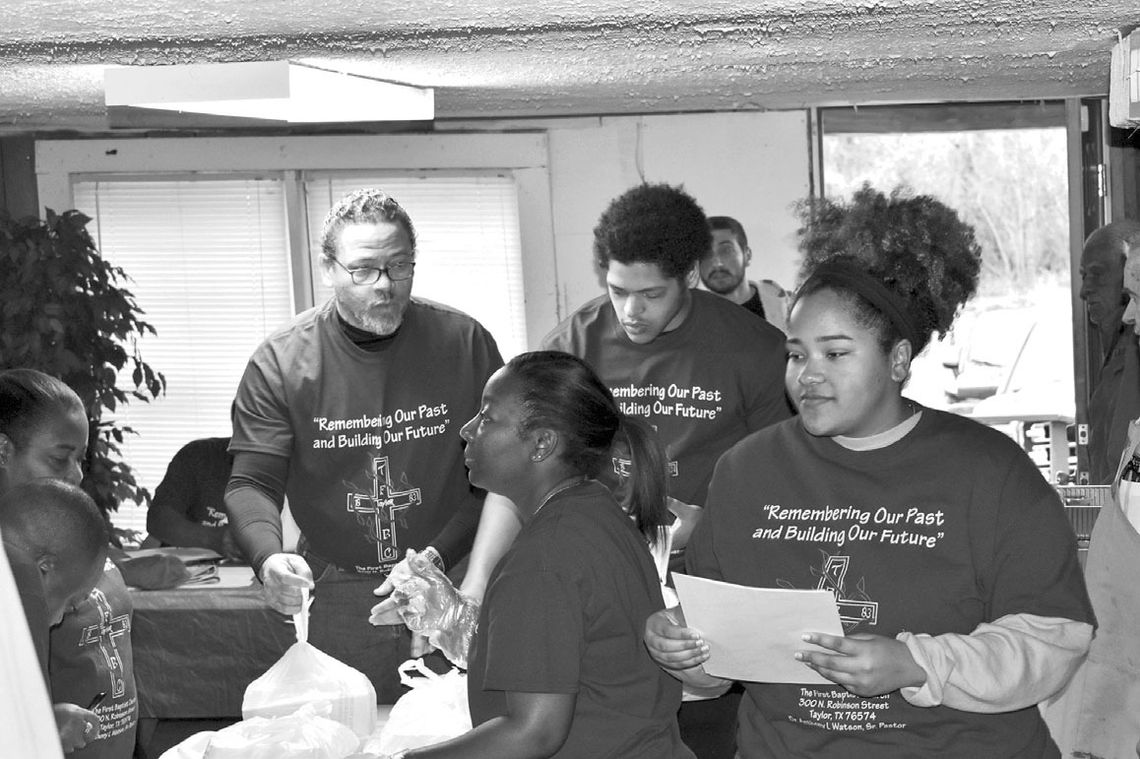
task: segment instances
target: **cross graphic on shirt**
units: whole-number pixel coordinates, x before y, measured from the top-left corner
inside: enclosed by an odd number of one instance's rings
[[[388,456],[373,458],[373,489],[371,495],[348,493],[348,512],[372,517],[371,536],[377,543],[378,560],[382,563],[396,560],[400,557],[395,528],[395,523],[400,513],[422,501],[421,488],[411,488],[404,490],[396,490],[392,484]]]
[[[99,621],[95,624],[85,627],[81,633],[80,646],[97,645],[104,659],[110,679],[110,689],[107,694],[115,698],[125,695],[126,687],[123,675],[123,661],[118,645],[118,639],[128,634],[130,629],[130,618],[128,614],[113,616],[113,611],[104,593],[98,589],[94,589],[89,596],[99,615]]]
[[[845,588],[845,580],[850,561],[850,556],[828,556],[822,570],[822,575],[817,587],[818,589],[829,590],[835,595],[839,616],[846,631],[863,622],[873,625],[877,624],[877,602],[863,601],[842,598]]]
[[[632,470],[632,460],[625,458],[615,456],[612,459],[614,473],[623,478],[627,478],[631,476]],[[677,461],[669,460],[667,466],[667,472],[669,476],[674,477],[679,476],[679,465]]]

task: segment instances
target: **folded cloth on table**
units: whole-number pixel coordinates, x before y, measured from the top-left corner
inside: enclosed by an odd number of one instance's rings
[[[119,552],[114,552],[111,558],[119,569],[126,584],[133,587],[149,590],[173,588],[186,582],[191,576],[190,570],[180,559],[165,555],[150,555],[138,557],[132,557],[128,554],[119,557]]]
[[[109,556],[119,569],[127,585],[146,590],[157,590],[173,588],[183,585],[202,585],[220,582],[216,560],[221,560],[221,556],[207,549],[187,549],[165,548],[137,551],[128,551],[112,548]]]
[[[212,584],[220,582],[220,577],[217,565],[211,564],[204,564],[202,565],[194,565],[187,568],[189,572],[189,577],[182,585],[199,585]]]

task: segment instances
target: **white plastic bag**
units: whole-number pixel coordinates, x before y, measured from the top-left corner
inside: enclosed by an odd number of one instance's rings
[[[328,718],[329,708],[327,702],[305,706],[290,715],[273,718],[256,717],[233,724],[218,731],[197,733],[163,754],[161,759],[343,759],[354,753],[361,740],[345,725]]]
[[[393,706],[387,721],[378,735],[366,740],[361,750],[365,753],[384,755],[435,744],[468,732],[472,727],[467,697],[466,674],[454,668],[442,676],[427,668],[420,659],[406,661],[398,667],[401,682],[412,689],[401,696]],[[413,671],[419,672],[423,677],[411,677]]]
[[[248,686],[243,697],[242,715],[245,720],[255,717],[276,717],[293,713],[306,704],[325,701],[330,705],[330,718],[348,727],[361,739],[373,733],[376,716],[376,696],[374,688],[365,675],[315,648],[307,642],[309,598],[306,593],[301,612],[294,616],[298,641],[268,670]]]

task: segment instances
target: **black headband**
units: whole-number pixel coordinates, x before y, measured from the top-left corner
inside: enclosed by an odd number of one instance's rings
[[[904,339],[909,340],[913,350],[918,348],[918,328],[906,310],[904,301],[897,295],[889,290],[881,281],[853,262],[833,259],[820,264],[812,273],[801,288],[801,292],[810,292],[828,285],[837,285],[863,298],[887,318]]]

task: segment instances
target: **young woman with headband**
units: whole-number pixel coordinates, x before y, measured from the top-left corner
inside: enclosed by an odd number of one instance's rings
[[[1075,540],[1057,496],[1022,449],[1005,435],[962,417],[923,407],[902,395],[912,361],[936,332],[944,333],[975,286],[981,257],[972,232],[949,208],[928,197],[885,196],[866,187],[847,205],[824,201],[805,208],[804,277],[789,316],[786,386],[800,416],[756,433],[728,451],[717,464],[704,517],[688,547],[688,570],[694,575],[752,586],[828,590],[835,594],[846,636],[808,633],[794,657],[834,686],[746,682],[736,745],[742,757],[1039,757],[1059,755],[1035,705],[1062,688],[1087,650],[1094,622],[1077,558]],[[709,647],[675,609],[655,614],[648,620],[645,639],[653,657],[668,671],[693,686],[728,685],[703,671]]]

